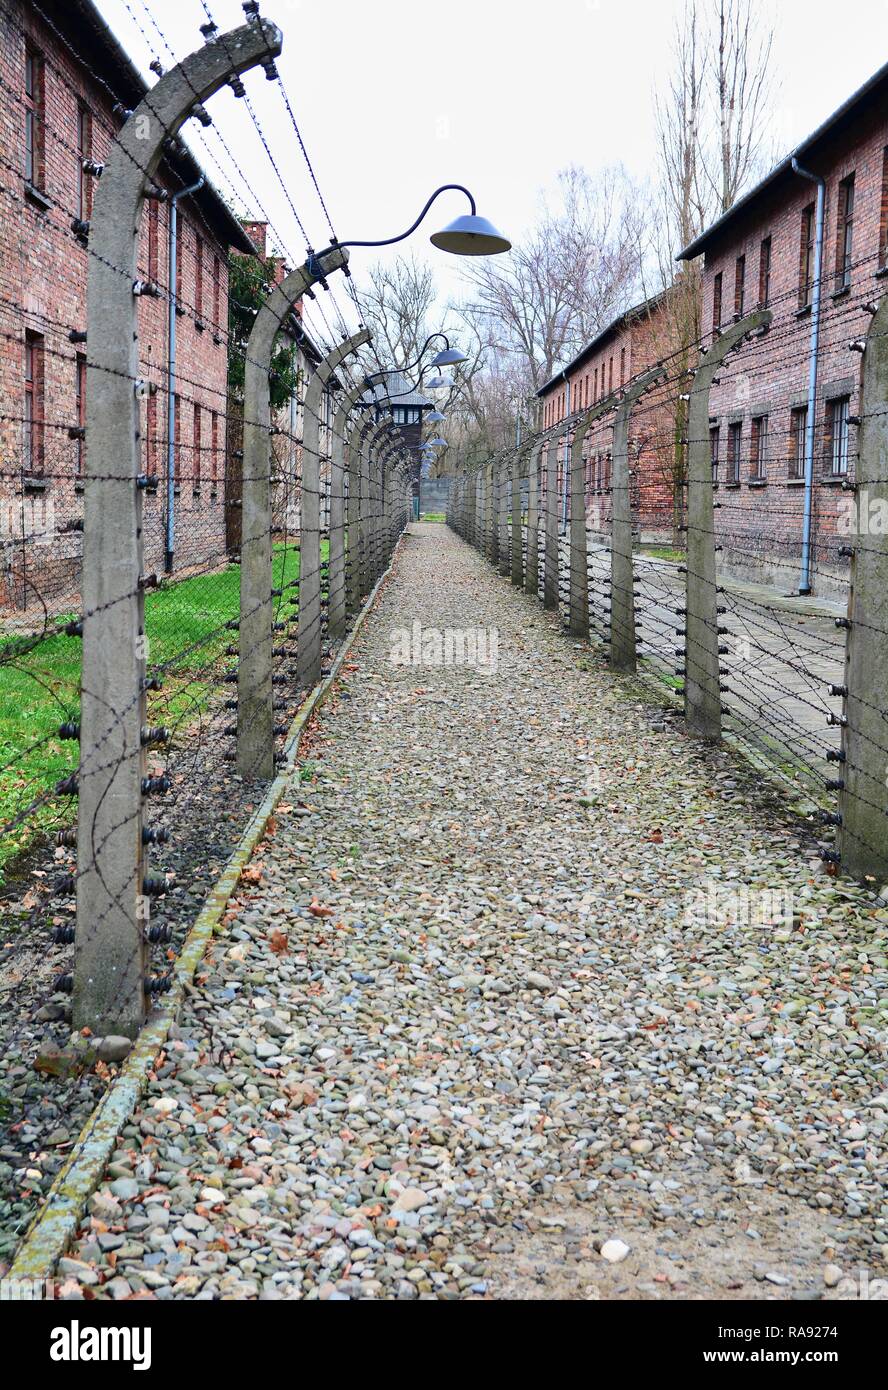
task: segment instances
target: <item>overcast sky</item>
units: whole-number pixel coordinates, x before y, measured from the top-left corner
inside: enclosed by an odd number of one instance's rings
[[[670,34],[683,0],[445,0],[433,5],[426,0],[262,0],[261,12],[283,29],[284,46],[279,69],[339,238],[389,237],[410,225],[434,187],[451,181],[468,185],[480,210],[516,242],[534,221],[541,189],[551,185],[558,170],[574,162],[591,170],[620,161],[637,177],[649,179],[655,166],[652,92],[668,67]],[[761,0],[762,12],[776,19],[774,70],[780,85],[775,123],[775,140],[784,152],[813,129],[886,59],[887,0]],[[214,136],[192,143],[220,190],[237,195],[255,216],[269,215],[292,262],[302,261],[305,241],[243,104],[221,92],[209,103],[217,126],[253,189],[251,195]],[[142,0],[96,0],[103,13],[146,77],[152,56],[173,63],[157,31],[162,30],[178,60],[201,43],[199,26],[207,18],[200,0],[147,0],[156,29]],[[315,247],[326,245],[327,227],[278,88],[259,72],[246,75],[247,88],[293,202]],[[434,265],[443,295],[458,291],[457,261],[429,247],[428,234],[465,209],[461,195],[449,192],[440,199],[407,245]],[[243,22],[240,0],[210,0],[209,9],[223,30]],[[364,259],[402,249],[382,253],[355,250],[352,264],[358,280]]]

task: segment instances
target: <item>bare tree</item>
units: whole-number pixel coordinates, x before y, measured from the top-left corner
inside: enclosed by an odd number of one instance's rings
[[[369,270],[369,286],[362,288],[361,297],[365,324],[372,332],[375,353],[385,368],[399,369],[416,360],[423,343],[431,331],[429,327],[436,306],[437,294],[431,269],[410,257],[397,256],[391,262],[378,262]]]
[[[762,160],[769,148],[768,124],[765,118],[773,95],[770,61],[774,30],[761,20],[761,7],[754,7],[753,0],[715,0],[717,11],[714,20],[712,81],[718,134],[718,160],[708,172],[718,195],[722,212],[730,209],[747,182],[760,171]]]
[[[544,203],[541,214],[529,237],[505,256],[472,264],[465,272],[471,296],[463,311],[500,352],[523,360],[533,391],[539,388],[561,364],[630,303],[638,282],[636,213],[630,180],[622,168],[606,169],[594,177],[573,166],[561,172],[553,204]]]
[[[670,357],[673,388],[666,403],[672,429],[655,444],[662,472],[671,482],[674,536],[680,538],[686,463],[687,403],[681,398],[688,392],[702,331],[701,297],[702,271],[700,259],[675,266],[675,251],[692,243],[715,217],[728,210],[759,171],[767,148],[767,115],[772,95],[770,71],[772,31],[749,0],[688,0],[676,24],[671,71],[654,104],[660,167],[660,197],[667,237],[653,246],[658,284],[671,290],[658,319],[659,354]]]

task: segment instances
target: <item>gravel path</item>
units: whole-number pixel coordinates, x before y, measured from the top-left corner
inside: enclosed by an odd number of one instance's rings
[[[301,767],[197,980],[143,1103],[125,1132],[78,1241],[61,1267],[66,1295],[224,1298],[482,1297],[849,1298],[859,1277],[888,1279],[884,1152],[888,1097],[885,1078],[887,914],[855,887],[825,875],[808,841],[725,752],[701,750],[646,695],[618,680],[441,525],[415,525],[333,702],[324,709]],[[392,632],[427,626],[497,629],[498,667],[393,665]],[[790,894],[786,919],[759,921],[763,890]]]

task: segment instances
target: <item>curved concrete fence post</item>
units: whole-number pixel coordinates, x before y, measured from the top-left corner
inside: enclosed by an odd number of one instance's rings
[[[270,292],[255,318],[246,349],[244,392],[244,420],[237,731],[237,768],[242,776],[268,779],[274,775],[273,728],[273,562],[270,435],[271,423],[269,375],[276,339],[303,293],[320,279],[348,263],[347,251],[336,248],[322,255],[315,274],[304,265],[294,270]],[[305,529],[304,451],[300,533]],[[300,554],[300,596],[302,558]]]
[[[321,669],[322,633],[320,583],[321,578],[320,533],[320,413],[323,394],[336,370],[347,357],[358,350],[370,337],[366,330],[362,330],[332,349],[312,373],[305,393],[301,503],[297,670],[299,688],[310,688],[320,678]]]
[[[712,381],[728,353],[753,331],[769,325],[772,315],[770,310],[760,310],[727,327],[710,347],[697,369],[690,392],[688,435],[687,589],[685,641],[685,716],[688,729],[705,738],[717,741],[721,735],[721,703],[712,467],[709,428],[709,400]]]
[[[858,448],[852,516],[856,516],[856,526],[849,527],[852,552],[845,673],[844,724],[842,730],[844,761],[839,764],[841,824],[837,838],[842,868],[861,880],[869,876],[881,887],[888,882],[888,769],[886,755],[886,711],[888,704],[888,537],[883,522],[888,509],[888,348],[888,296],[883,296],[868,330],[864,355]]]
[[[626,387],[617,407],[614,429],[611,481],[612,505],[611,583],[611,637],[609,661],[611,669],[634,673],[637,664],[632,541],[631,483],[629,463],[629,422],[632,409],[637,400],[665,375],[663,367],[657,367],[641,375]]]
[[[220,36],[166,73],[135,108],[112,143],[96,193],[89,232],[87,307],[88,359],[82,592],[83,634],[81,683],[77,898],[73,1008],[74,1027],[135,1038],[146,1014],[147,851],[143,843],[143,778],[146,773],[146,649],[144,629],[141,465],[140,400],[145,388],[139,379],[138,307],[140,294],[160,291],[137,278],[141,208],[168,139],[174,137],[197,105],[207,100],[231,78],[280,53],[283,39],[275,25],[257,20]]]

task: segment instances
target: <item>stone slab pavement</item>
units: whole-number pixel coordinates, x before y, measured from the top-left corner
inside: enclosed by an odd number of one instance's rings
[[[886,918],[862,889],[826,874],[805,837],[727,750],[702,749],[639,687],[616,679],[443,525],[412,525],[334,698],[313,728],[288,794],[247,872],[60,1272],[62,1296],[165,1299],[846,1298],[888,1276],[885,1190]]]

